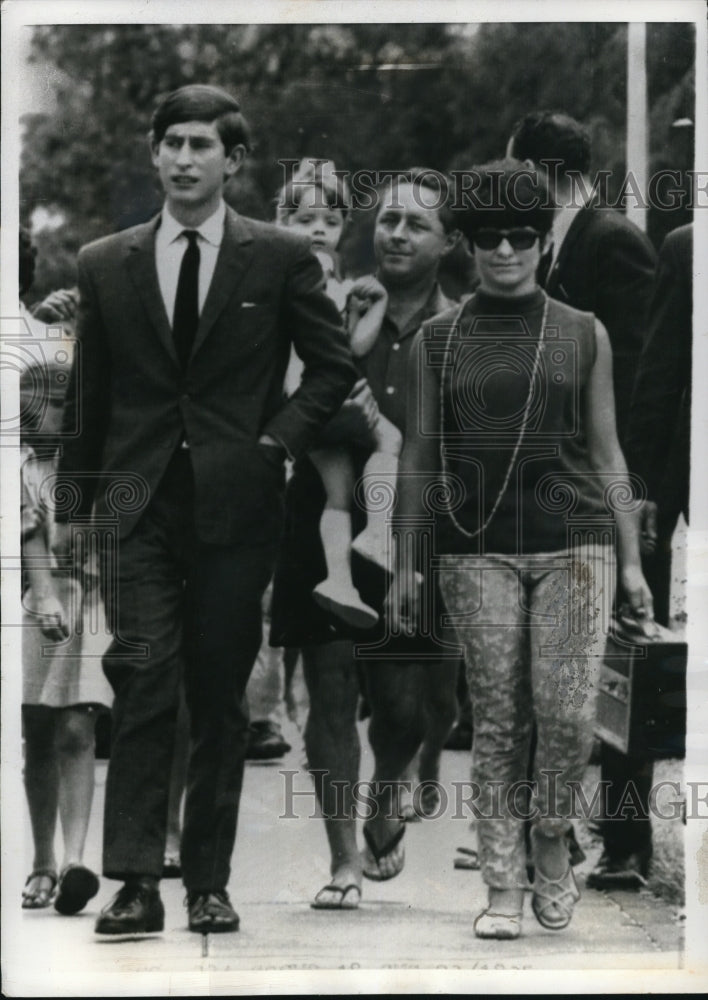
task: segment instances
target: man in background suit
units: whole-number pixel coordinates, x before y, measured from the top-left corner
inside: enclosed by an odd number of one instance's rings
[[[248,731],[242,696],[261,642],[261,597],[271,576],[281,527],[284,457],[299,455],[340,405],[356,378],[337,311],[324,292],[321,268],[304,240],[273,226],[240,217],[223,202],[224,183],[237,173],[249,148],[249,130],[235,99],[217,88],[195,84],[173,92],[155,108],[150,139],[153,159],[166,195],[162,213],[152,221],[84,247],[79,256],[81,367],[74,370],[82,432],[63,449],[58,480],[80,491],[79,515],[111,511],[111,489],[125,472],[141,477],[148,502],[129,504],[120,516],[117,591],[110,606],[114,639],[103,664],[115,692],[113,745],[107,781],[104,826],[104,874],[125,883],[97,920],[97,934],[136,934],[163,930],[164,914],[158,883],[163,863],[169,777],[182,664],[190,716],[191,744],[181,857],[191,931],[236,931],[240,923],[227,894]],[[305,365],[299,390],[284,404],[282,386],[292,342]],[[71,551],[71,524],[61,528],[60,553]],[[97,472],[92,490],[84,473]],[[76,413],[66,412],[66,426],[72,427]]]
[[[688,522],[690,466],[690,413],[692,334],[692,284],[693,224],[688,224],[674,230],[666,236],[659,253],[653,292],[648,313],[646,338],[640,358],[631,404],[625,450],[629,467],[645,484],[647,496],[644,529],[645,544],[654,551],[651,585],[656,620],[666,627],[669,623],[671,543],[680,513]]]
[[[604,203],[590,181],[591,144],[588,129],[562,111],[532,111],[515,125],[506,152],[519,159],[529,161],[546,177],[550,193],[558,206],[552,232],[553,244],[549,256],[541,262],[539,281],[550,296],[582,310],[594,313],[607,329],[612,349],[616,420],[619,440],[624,448],[631,396],[644,337],[647,309],[652,289],[656,254],[648,238],[631,221]],[[588,877],[587,885],[598,887],[606,869],[626,873],[626,883],[644,884],[651,855],[651,834],[649,820],[626,823],[621,853],[613,852],[614,841],[605,839],[605,851],[596,869]],[[620,797],[629,780],[634,781],[643,802],[647,802],[651,780],[651,765],[644,761],[630,760],[603,742],[601,749],[601,779],[612,784],[611,796]],[[619,825],[619,820],[604,820],[603,834]],[[651,587],[650,568],[646,566],[647,579]]]
[[[688,521],[690,446],[690,417],[692,322],[692,225],[688,224],[670,232],[661,245],[647,321],[647,333],[639,362],[627,428],[625,451],[629,469],[643,481],[647,495],[642,513],[642,561],[654,600],[655,619],[663,626],[669,627],[672,539],[680,514]],[[649,757],[637,758],[620,754],[608,748],[603,753],[603,763],[614,781],[608,791],[607,806],[609,815],[621,812],[622,792],[627,782],[634,782],[643,814],[620,816],[603,824],[604,852],[594,870],[588,876],[587,885],[596,888],[639,888],[644,885],[652,852],[651,824],[648,805],[653,778],[653,763]]]
[[[528,114],[515,125],[507,152],[518,159],[531,161],[547,181],[550,193],[558,207],[552,231],[553,245],[549,256],[544,262],[547,273],[539,275],[540,282],[550,296],[575,308],[594,313],[607,329],[612,348],[616,414],[619,439],[623,443],[637,364],[643,341],[645,313],[651,291],[656,255],[650,240],[622,214],[603,203],[590,178],[591,146],[588,130],[568,115],[557,111],[536,111]]]

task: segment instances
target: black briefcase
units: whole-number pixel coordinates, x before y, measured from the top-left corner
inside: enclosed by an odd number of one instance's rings
[[[643,758],[683,757],[685,753],[686,725],[686,685],[687,645],[672,632],[652,622],[647,629],[623,616],[614,620],[607,640],[599,684],[595,732],[600,739],[622,753]]]

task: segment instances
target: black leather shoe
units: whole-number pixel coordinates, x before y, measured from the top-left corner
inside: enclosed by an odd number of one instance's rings
[[[249,740],[245,760],[263,760],[279,758],[291,750],[291,746],[284,738],[280,726],[269,720],[258,720],[250,724],[249,731]]]
[[[95,930],[97,934],[133,936],[163,931],[164,925],[164,910],[156,881],[136,879],[125,883],[111,901],[101,912],[96,924]]]
[[[238,931],[240,921],[230,902],[228,893],[223,890],[209,892],[189,891],[187,899],[190,931],[203,934],[212,933],[222,933]]]
[[[637,890],[647,885],[649,862],[647,858],[641,854],[634,853],[624,857],[613,857],[605,851],[601,856],[596,866],[588,875],[586,881],[587,887],[595,889],[614,889]]]

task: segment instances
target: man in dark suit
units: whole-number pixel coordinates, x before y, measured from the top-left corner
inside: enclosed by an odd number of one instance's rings
[[[687,224],[667,234],[660,250],[653,292],[649,308],[646,338],[640,358],[632,399],[625,448],[629,467],[645,484],[647,496],[644,524],[644,543],[653,553],[651,586],[654,599],[655,618],[662,625],[669,625],[671,541],[680,513],[688,521],[690,465],[690,400],[692,333],[692,259],[693,225]]]
[[[224,183],[238,171],[249,147],[249,130],[236,101],[218,88],[194,84],[171,93],[157,108],[152,118],[151,153],[166,195],[162,213],[151,222],[93,243],[79,252],[79,332],[81,366],[74,369],[66,427],[80,419],[80,434],[65,444],[58,481],[81,493],[76,514],[101,516],[116,508],[116,483],[128,472],[147,502],[122,503],[115,582],[106,571],[103,582],[115,638],[103,662],[115,692],[113,745],[107,781],[104,826],[104,874],[125,883],[99,917],[95,930],[102,935],[161,931],[165,917],[157,886],[163,864],[169,776],[182,667],[190,716],[191,744],[181,857],[191,931],[237,931],[239,920],[226,894],[249,728],[242,696],[261,642],[261,597],[271,576],[281,527],[284,457],[299,455],[342,402],[356,377],[337,311],[324,292],[322,272],[306,241],[269,225],[237,216],[223,201]],[[292,344],[306,365],[299,390],[284,404],[282,386]],[[65,554],[71,549],[71,524],[63,524],[57,548]]]
[[[625,451],[629,469],[643,481],[647,496],[642,513],[642,563],[653,595],[655,618],[662,626],[669,626],[672,538],[681,513],[688,522],[692,327],[692,224],[675,229],[665,239],[660,250],[653,292],[648,313],[646,338],[639,361],[626,436]],[[652,759],[628,757],[603,747],[604,777],[611,776],[613,783],[608,790],[607,811],[617,818],[603,822],[604,853],[588,878],[588,885],[600,889],[615,887],[638,888],[644,885],[653,848],[648,803],[653,777]],[[623,790],[630,781],[634,782],[645,815],[621,815]]]
[[[651,291],[656,255],[650,240],[627,218],[604,203],[599,192],[593,193],[593,184],[589,176],[591,157],[590,137],[586,128],[566,114],[556,111],[536,111],[528,114],[515,125],[507,152],[518,159],[531,161],[547,180],[550,193],[558,206],[552,231],[553,243],[549,256],[541,263],[547,273],[538,276],[549,295],[578,309],[594,313],[607,329],[612,348],[616,414],[619,439],[623,442],[637,363],[643,340],[645,311]]]
[[[589,132],[584,126],[563,112],[546,110],[529,113],[515,125],[506,152],[519,159],[529,161],[546,176],[550,193],[558,207],[554,220],[551,251],[541,263],[539,280],[549,295],[572,306],[595,314],[607,330],[611,341],[617,429],[620,442],[624,447],[631,396],[645,331],[646,313],[652,289],[656,256],[651,242],[631,221],[605,204],[589,178],[591,148]],[[588,885],[593,885],[593,877],[610,865],[617,871],[627,872],[627,881],[644,882],[651,853],[649,820],[625,823],[624,849],[607,860],[612,843],[605,840],[605,852],[597,869],[588,876]],[[614,795],[620,797],[629,780],[634,781],[642,801],[646,804],[651,782],[651,763],[626,758],[603,742],[601,750],[601,778],[611,783]],[[615,828],[617,820],[604,821],[604,833]]]

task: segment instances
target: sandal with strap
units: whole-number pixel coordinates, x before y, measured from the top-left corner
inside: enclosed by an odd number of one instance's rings
[[[48,907],[51,903],[57,890],[58,878],[57,872],[51,869],[36,869],[30,873],[26,881],[22,896],[22,909],[39,909]],[[49,880],[51,884],[48,888],[41,885],[43,879]],[[36,885],[32,886],[36,879]]]
[[[366,826],[362,829],[367,846],[363,859],[363,875],[370,880],[379,881],[385,881],[395,877],[402,871],[405,861],[405,850],[401,843],[407,826],[403,822],[398,831],[382,847],[377,847],[369,830]],[[382,872],[380,865],[381,861],[390,858],[394,861],[394,870],[390,872]]]
[[[575,903],[581,898],[572,869],[569,865],[565,873],[557,879],[551,879],[545,876],[536,864],[533,886],[532,909],[539,923],[544,927],[551,930],[562,930],[568,926],[572,918]],[[557,916],[553,916],[553,910],[557,911]]]
[[[519,938],[521,931],[522,912],[510,913],[500,913],[494,912],[489,909],[485,909],[476,918],[473,926],[476,937],[484,939],[513,940]]]
[[[332,884],[325,885],[317,894],[315,898],[310,904],[311,908],[315,909],[338,910],[352,910],[357,909],[361,900],[361,888],[355,883],[350,883],[345,886],[339,886]],[[337,898],[324,898],[325,893]]]

